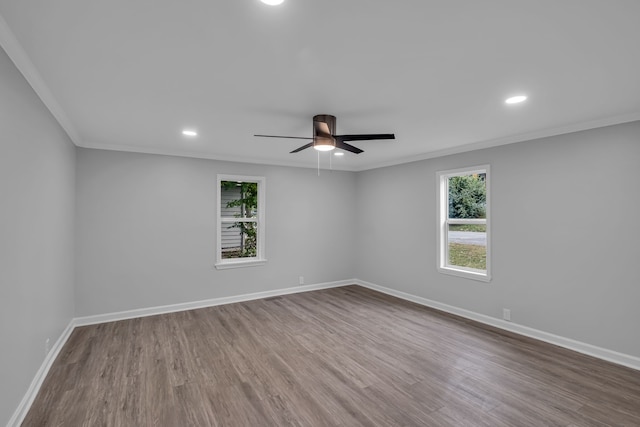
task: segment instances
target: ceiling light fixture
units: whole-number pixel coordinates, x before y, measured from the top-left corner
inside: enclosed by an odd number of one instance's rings
[[[285,0],[261,0],[263,3],[268,5],[273,6],[280,5]]]
[[[313,141],[313,148],[318,151],[330,151],[336,149],[336,143],[334,138],[330,137],[326,137],[316,136]]]
[[[186,136],[193,137],[197,136],[198,135],[196,131],[186,129],[182,131],[182,134]]]
[[[342,152],[335,152],[334,155],[337,156],[342,156],[345,154]]]
[[[525,95],[518,95],[509,98],[505,100],[505,103],[510,104],[515,104],[523,102],[527,99],[527,96]]]
[[[330,151],[336,148],[357,154],[361,153],[364,151],[349,144],[345,141],[358,141],[395,139],[395,134],[358,134],[336,135],[336,117],[332,115],[322,114],[313,116],[313,137],[311,138],[292,136],[272,135],[254,134],[257,137],[281,138],[310,140],[312,141],[290,152],[291,153],[297,153],[308,148],[313,147],[318,151]]]

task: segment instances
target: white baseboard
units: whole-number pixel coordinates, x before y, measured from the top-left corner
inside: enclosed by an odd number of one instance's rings
[[[396,290],[357,279],[352,283],[377,291],[422,305],[502,329],[562,347],[607,361],[628,367],[640,371],[640,358],[578,341],[500,319],[481,314]]]
[[[72,319],[49,351],[31,383],[25,395],[13,415],[8,422],[7,427],[19,427],[24,420],[37,394],[53,363],[71,334],[75,326],[74,319]]]
[[[205,300],[139,309],[89,316],[75,318],[75,326],[82,326],[156,315],[209,307],[277,296],[343,286],[356,283],[354,279],[308,285],[304,285],[287,288],[241,295],[209,299]]]
[[[277,296],[344,286],[356,283],[355,279],[298,286],[288,288],[198,301],[117,312],[91,316],[79,317],[72,319],[52,348],[36,374],[30,386],[15,412],[8,422],[7,427],[19,427],[27,414],[42,384],[53,363],[71,334],[75,327],[148,316],[227,304]]]
[[[640,370],[640,358],[595,346],[481,314],[473,312],[357,279],[346,280],[299,286],[262,292],[183,303],[74,318],[65,329],[54,345],[36,374],[27,392],[6,427],[19,427],[31,406],[51,366],[75,327],[108,322],[208,307],[290,294],[345,286],[355,284],[383,293],[495,327],[556,345],[634,369]]]

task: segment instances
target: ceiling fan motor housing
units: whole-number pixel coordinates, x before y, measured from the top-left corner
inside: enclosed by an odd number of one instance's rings
[[[329,129],[329,135],[335,135],[336,131],[336,117],[332,115],[322,114],[320,115],[316,115],[313,117],[314,125],[314,136],[317,136],[316,132],[317,128],[315,125],[315,122],[325,123]],[[323,134],[318,136],[324,136]]]
[[[327,147],[322,151],[335,149],[336,142],[333,136],[336,132],[336,117],[332,115],[322,114],[313,116],[313,144],[314,148],[318,149],[321,147]]]

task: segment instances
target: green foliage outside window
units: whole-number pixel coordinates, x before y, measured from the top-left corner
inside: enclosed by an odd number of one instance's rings
[[[252,182],[221,181],[221,186],[223,190],[231,190],[239,188],[239,198],[226,202],[226,208],[239,208],[239,213],[233,215],[238,218],[251,218],[257,216],[258,190],[258,183]],[[226,228],[235,228],[239,229],[241,240],[240,246],[237,250],[226,252],[222,257],[227,258],[252,257],[257,256],[257,224],[254,222],[244,222],[238,221]]]
[[[449,218],[461,219],[466,218],[486,218],[486,189],[485,174],[475,174],[471,175],[456,176],[449,178],[448,184],[449,186],[449,205],[448,210],[449,214]]]
[[[448,213],[449,219],[486,219],[486,173],[448,177]],[[448,242],[448,261],[450,265],[482,270],[486,270],[486,245],[469,244],[460,242]],[[486,224],[463,224],[449,224],[448,232],[482,233],[486,235]]]

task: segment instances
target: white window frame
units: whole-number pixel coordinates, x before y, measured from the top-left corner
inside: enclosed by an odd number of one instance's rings
[[[266,178],[264,177],[237,175],[217,174],[217,226],[216,269],[224,269],[264,265],[267,260],[265,256],[265,208]],[[222,198],[221,181],[253,182],[258,184],[257,201],[257,218],[246,218],[224,217],[221,215],[222,209]],[[222,259],[222,228],[224,223],[234,223],[236,222],[253,222],[257,223],[257,244],[255,257],[235,258]]]
[[[491,221],[490,180],[490,165],[474,166],[437,172],[438,194],[438,251],[437,268],[440,273],[462,277],[485,282],[491,281]],[[486,174],[486,219],[448,219],[448,180],[452,177],[466,175],[479,174],[482,173]],[[486,224],[486,234],[487,238],[486,255],[486,270],[482,270],[471,268],[452,265],[448,264],[449,257],[448,228],[449,224]]]

